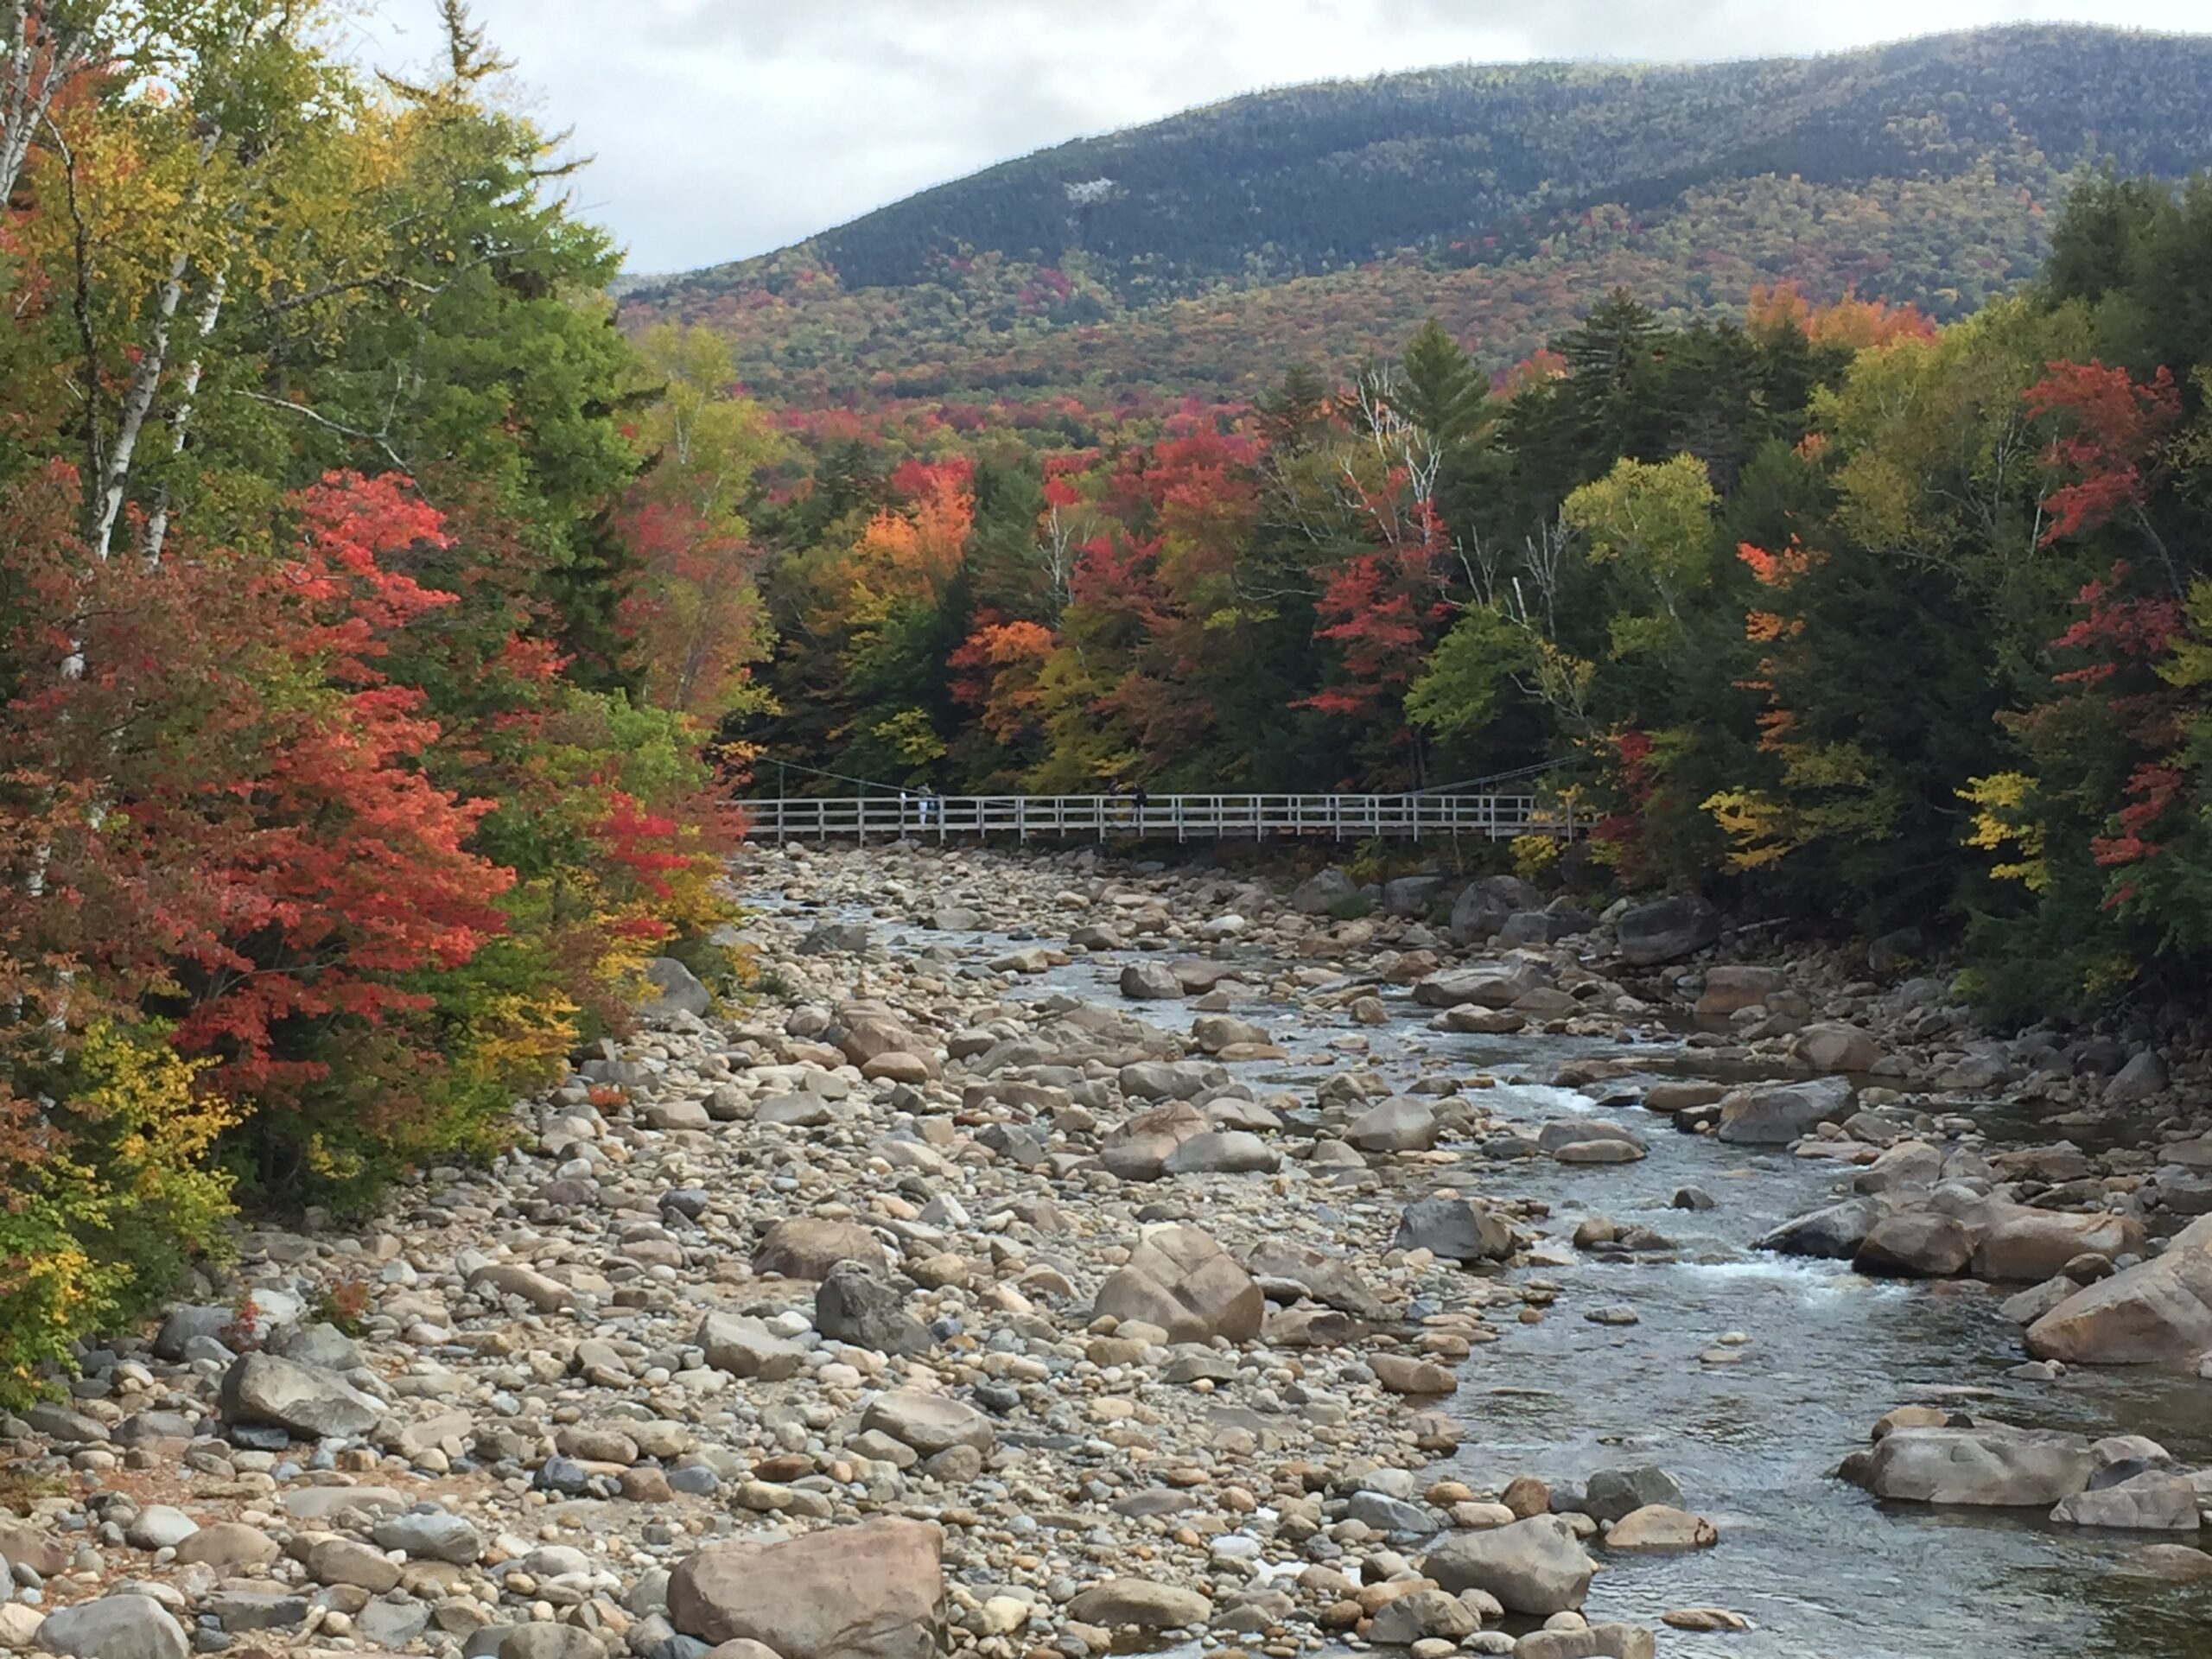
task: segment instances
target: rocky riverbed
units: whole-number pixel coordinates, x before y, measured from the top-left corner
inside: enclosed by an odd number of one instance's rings
[[[915,1659],[940,1650],[1004,1659],[1192,1642],[1277,1658],[1364,1646],[1570,1659],[1601,1655],[1940,1656],[2014,1649],[2167,1656],[2206,1651],[2199,1508],[2212,1497],[2203,1360],[2212,1344],[2212,1173],[2201,1062],[2041,1031],[1997,1040],[1890,941],[1867,963],[1777,954],[1689,899],[1586,914],[1510,881],[1413,877],[1361,900],[1334,871],[1299,885],[1063,855],[756,848],[742,869],[756,989],[719,1007],[672,963],[643,1030],[519,1111],[517,1149],[492,1170],[430,1170],[374,1227],[248,1236],[238,1263],[145,1338],[89,1355],[68,1395],[8,1421],[1,1647],[114,1659],[413,1652],[511,1659]]]

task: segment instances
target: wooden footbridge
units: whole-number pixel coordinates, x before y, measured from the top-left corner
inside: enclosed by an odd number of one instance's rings
[[[1567,804],[1524,788],[1519,791],[1420,791],[1395,794],[1214,794],[1025,796],[934,796],[917,791],[770,797],[741,801],[754,840],[1013,838],[1019,841],[1146,839],[1178,841],[1307,837],[1338,840],[1547,837],[1570,839],[1590,826]]]

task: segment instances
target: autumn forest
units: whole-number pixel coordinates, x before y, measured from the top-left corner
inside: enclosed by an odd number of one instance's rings
[[[1586,842],[1502,848],[1524,874],[1592,898],[1680,888],[1853,938],[1908,929],[1962,957],[1986,1005],[2020,1020],[2196,1006],[2212,944],[2212,77],[2203,47],[2031,29],[1805,65],[1695,72],[1711,120],[1686,123],[1680,73],[1478,73],[1236,101],[1155,132],[1044,153],[748,266],[639,285],[577,208],[549,137],[502,103],[497,47],[452,3],[441,73],[417,84],[364,73],[272,0],[15,0],[0,60],[0,1391],[161,1294],[239,1211],[365,1206],[398,1171],[495,1154],[509,1105],[626,1019],[656,956],[736,984],[715,934],[742,901],[719,880],[752,780],[777,761],[938,791],[1408,789],[1537,766],[1599,824]],[[1217,226],[1191,157],[1277,214],[1249,243],[1157,226]],[[2056,90],[2092,50],[2124,120]],[[1357,173],[1385,153],[1411,183],[1391,195]]]

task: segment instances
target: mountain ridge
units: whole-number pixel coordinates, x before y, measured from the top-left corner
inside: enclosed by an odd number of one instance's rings
[[[1635,226],[1688,219],[1687,244],[1731,267],[1725,283],[1699,284],[1697,258],[1672,254],[1657,300],[1687,312],[1733,302],[1756,281],[1848,286],[1956,315],[2018,279],[2042,257],[2042,217],[2073,181],[2094,168],[2171,177],[2212,162],[2212,36],[2035,24],[1945,34],[1814,57],[1659,65],[1574,62],[1452,66],[1243,94],[1135,127],[1066,141],[910,195],[772,253],[633,285],[623,297],[630,321],[673,315],[716,324],[732,335],[742,374],[772,396],[926,396],[1041,386],[1160,384],[1192,365],[1156,349],[1160,319],[1178,302],[1262,295],[1287,284],[1416,260],[1438,276],[1491,265],[1506,283],[1549,282],[1548,244],[1618,211]],[[1811,191],[1815,230],[1699,219],[1714,200],[1755,198],[1755,185]],[[1502,332],[1522,347],[1569,318],[1548,297]],[[1957,236],[1911,196],[1934,183],[1959,197]],[[1936,280],[1953,263],[1965,280]]]

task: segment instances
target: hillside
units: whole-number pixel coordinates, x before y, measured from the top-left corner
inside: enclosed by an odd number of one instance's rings
[[[2090,28],[2024,27],[1955,34],[1833,56],[1675,67],[1550,64],[1455,67],[1251,94],[1130,130],[1064,144],[912,196],[779,253],[657,282],[625,296],[626,319],[707,321],[730,337],[746,382],[771,397],[1005,396],[1039,390],[1245,392],[1302,355],[1338,359],[1383,348],[1432,311],[1503,365],[1543,342],[1608,286],[1623,282],[1672,319],[1740,303],[1753,284],[1779,281],[1918,302],[1939,316],[1961,315],[2030,273],[2043,255],[2048,213],[2083,169],[2181,175],[2212,162],[2212,36],[2158,36]]]

